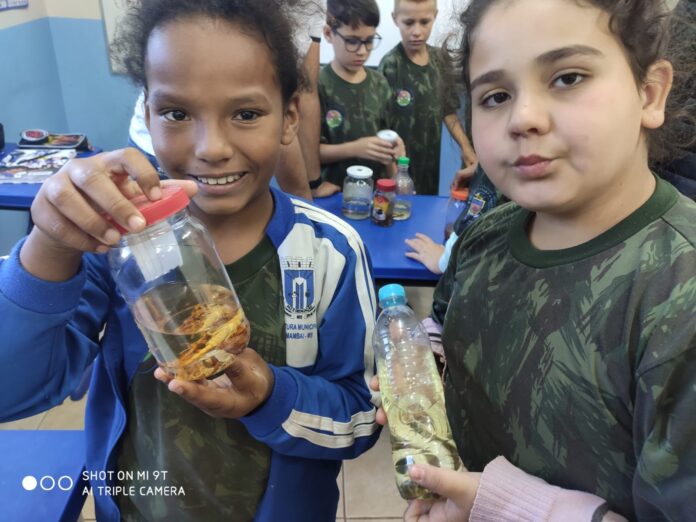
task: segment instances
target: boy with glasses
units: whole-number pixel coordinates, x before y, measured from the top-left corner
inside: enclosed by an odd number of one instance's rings
[[[438,194],[440,162],[441,127],[443,120],[450,133],[461,149],[462,161],[465,166],[476,164],[476,156],[456,114],[459,104],[458,97],[451,80],[451,67],[443,50],[427,44],[437,15],[437,0],[395,0],[392,17],[400,32],[402,40],[380,62],[379,69],[391,86],[391,109],[394,121],[393,129],[401,136],[409,148],[410,170],[417,194]]]
[[[389,103],[391,91],[383,75],[364,66],[372,50],[378,46],[381,40],[376,31],[380,18],[379,8],[374,0],[328,0],[327,5],[327,24],[324,29],[324,37],[334,48],[334,59],[320,71],[319,91],[322,119],[320,154],[324,184],[321,188],[322,195],[328,195],[340,190],[348,167],[355,164],[365,165],[373,170],[375,179],[395,174],[395,159],[406,153],[401,139],[394,147],[388,142],[376,137],[376,133],[381,129],[390,128]]]

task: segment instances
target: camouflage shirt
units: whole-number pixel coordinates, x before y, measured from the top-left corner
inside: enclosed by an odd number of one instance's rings
[[[429,63],[423,66],[413,63],[407,56],[402,44],[400,43],[382,58],[379,69],[389,83],[391,90],[390,109],[394,119],[393,128],[403,139],[411,161],[409,171],[414,180],[416,193],[437,195],[439,190],[440,151],[442,122],[444,117],[450,114],[454,114],[459,106],[459,101],[452,84],[449,80],[451,75],[449,63],[441,49],[429,46]]]
[[[384,77],[376,71],[366,68],[367,77],[360,84],[352,84],[339,77],[328,64],[321,69],[319,80],[319,93],[322,119],[321,126],[321,144],[341,144],[369,136],[375,136],[379,130],[389,128],[391,123],[388,112],[390,89]],[[375,180],[385,176],[385,167],[377,162],[356,158],[346,160],[322,165],[322,178],[335,184],[341,186],[346,175],[346,170],[349,166],[358,164],[367,166],[373,170]]]
[[[175,520],[179,522],[195,522],[215,520],[251,521],[266,487],[270,465],[271,449],[251,437],[242,423],[236,420],[213,418],[167,390],[152,374],[157,365],[148,354],[136,373],[128,392],[128,423],[121,440],[118,469],[127,471],[146,471],[151,474],[148,481],[122,482],[123,487],[133,485],[137,493],[141,486],[159,485],[152,478],[152,471],[161,469],[164,462],[172,485],[183,488],[186,495],[170,496],[118,496],[117,501],[124,521]],[[226,268],[251,326],[250,344],[270,365],[285,366],[284,314],[278,255],[267,236],[261,243],[245,256]]]
[[[653,196],[629,217],[592,241],[561,251],[538,251],[529,243],[525,229],[531,214],[511,203],[494,209],[466,231],[455,246],[449,266],[436,289],[432,315],[444,325],[442,338],[448,365],[445,388],[448,414],[461,457],[470,470],[478,471],[500,454],[522,469],[560,487],[594,493],[607,500],[610,509],[634,520],[692,520],[696,482],[696,313],[696,205],[661,179]]]

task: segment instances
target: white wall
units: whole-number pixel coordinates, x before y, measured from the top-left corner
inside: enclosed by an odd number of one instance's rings
[[[380,23],[377,32],[382,36],[383,40],[379,47],[373,51],[367,64],[376,66],[382,57],[400,41],[400,34],[392,19],[391,14],[393,10],[394,0],[377,0],[380,10]],[[455,13],[461,10],[466,4],[466,0],[438,0],[438,7],[439,11],[429,43],[433,45],[440,45],[445,37],[457,27]],[[333,47],[322,39],[320,50],[321,54],[320,59],[322,63],[327,63],[333,59]]]

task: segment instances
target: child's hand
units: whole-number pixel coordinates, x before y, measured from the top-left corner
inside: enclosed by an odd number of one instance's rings
[[[354,156],[363,159],[372,160],[387,165],[394,162],[396,158],[395,154],[397,149],[396,147],[392,147],[390,143],[375,136],[369,136],[353,141],[354,152]]]
[[[413,259],[423,264],[427,269],[435,274],[441,274],[439,267],[439,261],[445,249],[444,245],[435,242],[427,235],[421,233],[417,233],[415,238],[405,240],[406,245],[413,250],[405,253],[406,257]]]
[[[385,411],[381,405],[377,409],[375,419],[377,423],[383,426],[387,425],[387,417]],[[379,383],[379,379],[377,375],[374,375],[371,380],[369,384],[370,389],[377,392],[380,391]]]
[[[146,194],[152,199],[158,199],[161,195],[160,181],[157,173],[145,156],[135,149],[123,149],[86,158],[71,160],[43,184],[31,207],[31,215],[36,227],[32,240],[42,242],[51,247],[69,251],[91,251],[104,252],[119,241],[120,233],[102,215],[107,214],[123,227],[132,232],[141,231],[145,225],[143,217],[128,200],[139,194]],[[185,182],[189,193],[195,193],[195,183]]]
[[[341,187],[332,183],[327,181],[323,181],[316,189],[312,190],[312,198],[321,198],[330,196],[336,193],[341,191]]]
[[[470,181],[474,175],[477,167],[479,163],[474,163],[462,169],[458,170],[451,184],[451,188],[455,190],[459,190],[468,187]]]
[[[236,358],[235,362],[225,370],[225,376],[219,377],[213,381],[205,380],[190,382],[171,378],[163,369],[157,368],[154,375],[158,380],[168,385],[169,390],[179,395],[188,402],[197,407],[212,417],[237,419],[246,415],[263,403],[270,395],[274,385],[274,376],[272,371],[265,361],[251,348],[245,348]]]
[[[450,470],[428,465],[415,465],[408,470],[410,478],[420,485],[442,496],[440,500],[430,501],[416,500],[410,503],[404,515],[404,522],[435,522],[468,521],[474,502],[480,481],[481,474],[468,472],[464,469],[457,471]]]
[[[398,137],[395,145],[393,149],[393,155],[394,161],[397,161],[399,157],[403,157],[407,156],[405,144],[401,137]]]
[[[462,157],[462,162],[467,168],[473,166],[475,167],[478,162],[478,159],[472,148],[470,151],[464,150],[462,152],[461,159]]]

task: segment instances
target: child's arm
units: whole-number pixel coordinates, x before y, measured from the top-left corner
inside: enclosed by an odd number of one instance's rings
[[[49,409],[60,403],[75,389],[82,378],[84,371],[97,354],[99,334],[103,327],[114,289],[110,285],[112,281],[104,257],[88,255],[81,260],[76,273],[69,279],[58,283],[37,278],[25,269],[19,259],[19,250],[27,243],[23,240],[15,248],[7,259],[0,262],[0,337],[3,341],[0,350],[0,423],[27,417]]]
[[[375,136],[369,136],[352,141],[339,144],[332,144],[322,143],[320,146],[320,159],[322,164],[334,163],[352,158],[359,158],[378,162],[387,165],[395,161],[397,152],[389,143]]]
[[[474,150],[456,114],[452,113],[445,116],[444,121],[446,126],[453,138],[458,144],[461,150],[462,160],[466,167],[476,164],[478,160]]]
[[[551,522],[591,522],[598,520],[605,522],[621,522],[627,519],[608,510],[606,502],[600,497],[582,491],[562,489],[525,473],[511,464],[503,457],[498,457],[488,464],[482,473],[473,473],[466,471],[455,471],[420,465],[412,467],[408,472],[415,482],[444,497],[431,505],[418,501],[411,503],[404,516],[405,521],[419,520],[421,515],[430,513],[431,518],[440,513],[448,513],[452,519],[476,522],[486,522],[494,520],[545,520]]]
[[[370,448],[378,437],[379,427],[375,421],[374,399],[366,383],[374,376],[374,355],[372,349],[372,335],[376,310],[375,294],[370,266],[364,246],[355,232],[336,219],[322,223],[327,232],[324,258],[315,268],[315,276],[321,280],[321,294],[318,298],[318,352],[313,366],[302,368],[272,367],[275,377],[275,387],[269,399],[253,413],[241,419],[253,436],[283,454],[315,458],[342,459],[355,457]],[[317,214],[315,210],[305,209],[310,218]]]
[[[59,403],[80,381],[84,369],[94,357],[98,349],[97,340],[113,294],[112,281],[104,257],[83,256],[83,252],[106,251],[120,236],[102,214],[107,212],[126,229],[140,229],[145,223],[132,221],[142,217],[125,196],[140,191],[159,190],[159,178],[147,159],[133,148],[70,162],[43,184],[30,210],[35,226],[30,235],[17,246],[8,260],[0,265],[0,338],[8,340],[0,351],[0,380],[6,391],[0,394],[0,410],[4,420],[30,415]]]
[[[430,271],[435,274],[441,274],[443,271],[440,266],[440,260],[446,248],[442,244],[434,242],[429,236],[421,233],[416,233],[416,237],[405,240],[406,245],[412,250],[405,253],[405,256],[415,260],[421,263]]]

